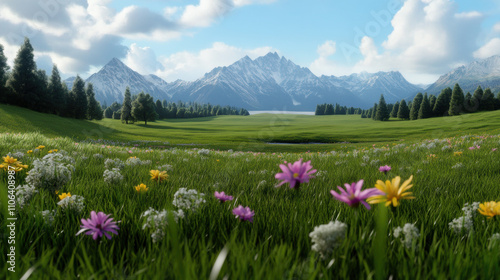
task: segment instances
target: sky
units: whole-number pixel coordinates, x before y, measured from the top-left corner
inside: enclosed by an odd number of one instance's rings
[[[229,65],[247,55],[253,59],[273,51],[301,66],[309,68],[314,74],[339,76],[362,72],[400,71],[407,80],[416,84],[429,84],[454,68],[477,60],[500,54],[500,0],[295,0],[116,0],[0,0],[0,43],[11,67],[24,37],[28,37],[35,50],[36,65],[50,74],[53,64],[57,65],[63,77],[79,75],[85,78],[97,71],[115,56],[140,74],[154,74],[169,82],[179,79],[190,81],[200,78],[215,67]]]

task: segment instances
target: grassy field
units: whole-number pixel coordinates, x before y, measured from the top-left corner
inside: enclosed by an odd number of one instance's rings
[[[500,121],[500,112],[495,112],[410,122],[393,121],[382,123],[351,116],[331,117],[261,115],[246,117],[221,117],[196,120],[159,121],[147,128],[140,125],[125,126],[116,121],[91,122],[62,119],[1,105],[0,155],[16,155],[28,168],[16,173],[16,185],[25,185],[29,175],[42,185],[29,198],[27,192],[17,194],[25,199],[22,209],[18,204],[16,216],[16,273],[7,272],[7,245],[9,232],[7,226],[7,173],[0,170],[2,209],[0,279],[20,279],[23,275],[35,279],[386,279],[495,279],[500,273],[500,217],[488,218],[479,214],[476,203],[470,210],[462,209],[466,203],[500,201]],[[364,189],[374,187],[377,180],[389,180],[397,176],[405,180],[413,175],[413,200],[402,200],[398,208],[386,208],[383,204],[355,208],[333,199],[331,189],[364,179]],[[300,160],[311,160],[317,176],[296,190],[284,186],[276,188],[275,174],[281,171],[278,164]],[[158,218],[152,228],[143,215],[148,209],[175,211],[181,208],[173,203],[174,194],[182,188],[192,189],[204,194],[200,208],[185,208],[185,216],[176,222],[171,216]],[[76,234],[80,229],[80,219],[89,217],[92,210],[111,214],[121,228],[111,240]],[[337,220],[347,226],[332,252],[323,257],[311,248],[314,244],[309,235],[315,228]],[[63,161],[73,166],[70,179],[49,185],[52,168],[63,171],[45,159],[51,150],[66,156]],[[59,199],[50,188],[85,198],[81,212],[58,206]],[[360,143],[323,145],[315,151],[301,145],[266,145],[267,141],[324,142],[348,141]],[[231,210],[239,205],[247,206],[255,211],[253,222],[237,220]],[[119,159],[124,163],[118,171],[123,178],[112,182],[103,175],[112,168],[108,159]],[[394,231],[412,223],[419,233],[409,241]],[[154,169],[166,170],[169,176],[165,182],[153,182],[148,172]],[[217,190],[234,196],[234,200],[221,203],[213,196]],[[115,145],[102,141],[84,142],[85,135],[122,142]],[[171,144],[207,144],[199,146],[210,150],[181,146],[171,150]],[[260,131],[274,131],[272,139],[259,139]],[[144,193],[137,192],[134,187],[142,182],[150,189]],[[392,169],[386,174],[378,172],[381,165],[390,165]],[[53,221],[42,215],[45,210],[53,211]],[[253,152],[237,152],[237,147],[252,148]],[[152,143],[139,141],[157,140],[156,149],[149,149]],[[102,135],[85,133],[94,129],[101,131]],[[235,151],[221,151],[232,147]]]

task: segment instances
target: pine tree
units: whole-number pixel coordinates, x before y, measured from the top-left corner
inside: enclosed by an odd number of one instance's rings
[[[390,115],[383,95],[381,95],[378,106],[377,107],[376,113],[375,120],[386,121],[389,119]]]
[[[86,91],[88,108],[87,109],[87,117],[89,120],[93,120],[93,119],[97,120],[101,120],[103,115],[103,113],[100,105],[96,99],[95,98],[95,94],[92,83],[88,83]]]
[[[36,93],[36,84],[37,80],[36,73],[37,68],[34,59],[33,48],[28,38],[25,38],[23,45],[20,48],[14,62],[14,67],[10,77],[7,82],[7,86],[12,88],[12,89],[15,94],[15,103],[33,110],[37,110],[40,100]]]
[[[377,120],[376,119],[377,105],[378,107],[377,103],[375,103],[373,108],[372,110],[371,117],[373,120]]]
[[[437,99],[436,96],[432,95],[429,96],[429,100],[431,111],[431,116],[435,116],[433,114],[433,109]]]
[[[443,89],[437,98],[433,108],[433,115],[438,117],[443,116],[447,116],[448,114],[450,102],[452,94],[452,89],[448,87],[444,89]]]
[[[492,93],[490,88],[487,88],[484,92],[480,107],[481,109],[486,111],[490,111],[495,109],[495,102],[493,93]]]
[[[83,80],[77,75],[76,79],[74,81],[71,92],[71,96],[73,100],[74,112],[74,118],[79,119],[85,119],[87,116],[87,110],[88,106],[87,101],[87,96],[85,92],[85,84]]]
[[[107,118],[111,118],[113,117],[113,113],[114,113],[112,109],[110,108],[112,107],[107,107],[104,111],[104,117]]]
[[[427,93],[425,93],[423,100],[422,100],[420,108],[419,107],[418,119],[423,119],[432,117],[432,111]]]
[[[465,111],[470,113],[474,112],[476,108],[474,108],[474,101],[473,103],[472,99],[473,98],[469,91],[467,93],[464,98],[464,109]]]
[[[333,115],[334,113],[334,108],[332,104],[327,104],[325,108],[324,116],[325,115]]]
[[[482,109],[481,102],[482,104],[483,95],[484,93],[481,87],[482,86],[478,86],[476,90],[475,90],[471,100],[471,108],[464,108],[467,110],[471,112],[481,111]]]
[[[155,121],[157,118],[157,114],[155,110],[155,104],[153,98],[148,94],[141,92],[137,97],[137,99],[132,102],[132,116],[136,119],[140,121],[145,121],[145,125],[147,125],[147,121]]]
[[[63,115],[66,101],[65,98],[65,92],[57,66],[53,65],[52,73],[49,81],[48,88],[48,93],[50,104],[51,109],[51,113],[56,114],[61,116]]]
[[[422,93],[419,93],[414,97],[410,111],[410,120],[414,120],[418,119],[418,112],[420,108],[421,104],[423,100],[423,96]]]
[[[450,101],[449,112],[448,112],[450,116],[458,115],[463,112],[464,96],[463,92],[457,82],[457,85],[456,83],[452,92],[451,100]]]
[[[124,95],[123,105],[122,108],[121,117],[122,123],[124,120],[127,125],[132,118],[132,113],[131,115],[132,110],[132,106],[131,95],[129,87],[126,87],[126,89]]]
[[[390,115],[390,117],[395,118],[397,117],[399,109],[400,103],[398,100],[394,105]]]
[[[39,69],[35,71],[36,83],[35,94],[39,101],[39,105],[38,103],[34,110],[41,112],[48,113],[50,113],[51,109],[50,105],[50,101],[48,93],[48,78],[45,71],[43,70]]]
[[[324,115],[325,110],[325,106],[321,104],[318,104],[316,108],[315,115]],[[211,115],[215,115],[214,107],[213,109],[212,107],[212,111]]]
[[[500,92],[498,92],[496,98],[494,100],[495,105],[494,108],[496,110],[500,110]]]
[[[6,86],[7,74],[8,69],[9,71],[9,67],[7,64],[7,59],[4,54],[4,50],[3,45],[0,44],[0,102],[4,103],[8,103],[10,102]]]
[[[164,118],[164,114],[163,112],[164,110],[162,104],[160,100],[157,100],[155,106],[155,110],[158,115],[158,119],[162,119]]]
[[[397,116],[397,118],[401,119],[408,120],[409,118],[410,111],[407,105],[405,100],[404,99],[400,101],[398,113]]]

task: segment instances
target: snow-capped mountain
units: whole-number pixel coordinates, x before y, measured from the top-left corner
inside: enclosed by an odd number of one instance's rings
[[[494,93],[500,91],[500,56],[497,55],[484,59],[473,62],[467,65],[458,67],[446,74],[441,76],[437,81],[426,89],[427,92],[431,94],[439,94],[441,90],[447,87],[453,88],[456,83],[458,83],[464,92],[469,92],[473,93],[479,84],[484,89],[490,87]]]

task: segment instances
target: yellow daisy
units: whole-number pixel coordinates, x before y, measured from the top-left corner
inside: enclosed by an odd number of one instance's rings
[[[392,182],[388,180],[384,183],[382,180],[377,180],[375,187],[386,194],[373,196],[367,199],[367,202],[371,204],[384,203],[385,201],[385,206],[393,205],[395,207],[399,206],[400,203],[399,200],[406,199],[415,199],[411,192],[407,192],[413,185],[410,184],[413,178],[412,174],[408,180],[406,180],[400,187],[401,178],[398,176],[393,179],[392,178]]]
[[[166,171],[152,170],[150,171],[151,179],[159,182],[168,179],[168,173],[167,175]]]
[[[144,192],[148,191],[149,187],[148,189],[147,186],[145,184],[141,183],[140,185],[136,186],[135,187],[136,191],[139,192]]]
[[[3,157],[4,162],[1,164],[0,165],[0,169],[3,169],[7,171],[12,170],[13,170],[16,172],[20,171],[23,169],[27,169],[28,167],[28,165],[23,165],[22,162],[19,161],[15,158],[8,156],[4,156],[6,157]]]
[[[71,195],[68,191],[68,193],[62,193],[62,194],[58,196],[60,200],[62,200],[67,197],[71,197]]]
[[[500,215],[500,202],[490,201],[491,202],[486,202],[479,205],[479,207],[478,211],[483,215],[489,217],[487,218],[491,218],[495,216]]]

